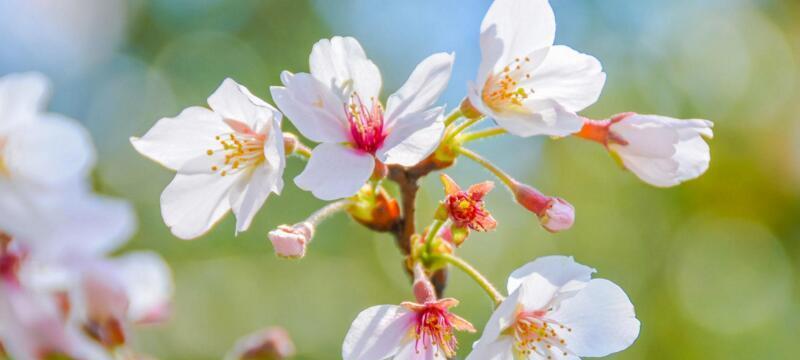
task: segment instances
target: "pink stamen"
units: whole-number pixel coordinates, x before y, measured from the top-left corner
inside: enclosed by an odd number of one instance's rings
[[[352,97],[353,99],[349,105],[345,105],[345,112],[350,128],[350,132],[354,147],[360,150],[374,155],[377,150],[382,146],[386,136],[384,133],[384,119],[383,110],[380,102],[373,98],[371,100],[372,107],[368,108],[357,93],[353,93]]]

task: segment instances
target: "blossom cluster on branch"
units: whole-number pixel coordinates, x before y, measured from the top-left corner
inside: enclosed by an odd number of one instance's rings
[[[189,107],[175,117],[161,119],[143,136],[130,139],[136,151],[178,173],[161,195],[162,218],[175,236],[189,240],[203,235],[231,210],[236,217],[236,233],[248,230],[255,215],[270,195],[281,193],[287,155],[308,162],[293,183],[329,203],[304,220],[273,229],[268,235],[278,256],[293,259],[304,258],[322,220],[341,211],[369,229],[393,235],[413,281],[413,301],[371,307],[358,314],[344,340],[341,357],[350,360],[454,358],[459,350],[455,331],[477,331],[470,322],[451,311],[460,301],[443,296],[450,267],[466,272],[496,304],[494,312],[467,359],[569,359],[604,356],[628,348],[638,336],[640,325],[626,292],[609,280],[591,278],[595,270],[566,256],[541,257],[511,273],[504,294],[456,253],[473,231],[490,232],[498,226],[484,200],[495,184],[488,181],[464,188],[442,173],[444,193],[429,226],[417,230],[415,204],[420,178],[450,168],[462,157],[482,165],[504,185],[522,208],[533,213],[543,228],[553,233],[570,229],[575,221],[575,209],[567,200],[548,195],[514,178],[468,146],[471,142],[505,134],[522,137],[546,135],[555,138],[574,137],[600,143],[622,166],[650,185],[671,187],[704,174],[711,160],[706,139],[713,137],[711,121],[625,113],[602,120],[589,119],[578,113],[597,101],[607,80],[599,60],[554,42],[556,25],[553,11],[547,0],[494,0],[480,27],[481,62],[474,82],[468,83],[462,104],[449,112],[436,102],[448,85],[456,55],[438,52],[422,60],[401,87],[381,101],[382,74],[355,38],[338,36],[318,41],[311,50],[308,73],[283,71],[280,85],[269,88],[276,108],[229,78],[208,98],[208,107]],[[282,131],[284,115],[300,134]],[[389,181],[397,184],[395,193],[383,186]],[[490,122],[494,125],[476,130],[476,125]]]

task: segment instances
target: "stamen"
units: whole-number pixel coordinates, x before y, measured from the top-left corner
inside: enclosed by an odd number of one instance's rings
[[[350,104],[345,104],[345,113],[350,127],[350,131],[354,147],[365,152],[373,154],[381,147],[386,137],[384,133],[384,126],[383,109],[379,101],[373,97],[370,98],[371,104],[371,109],[366,106],[358,94],[354,91]]]
[[[211,166],[211,172],[221,171],[218,175],[223,176],[232,175],[244,170],[253,168],[266,160],[263,151],[264,143],[268,135],[264,134],[258,134],[253,132],[242,124],[232,120],[228,120],[236,125],[236,129],[229,133],[220,134],[214,137],[217,142],[219,147],[215,149],[209,149],[205,152],[207,156],[213,156],[220,153],[219,163]]]
[[[559,336],[555,329],[557,327],[561,330],[572,331],[572,329],[556,322],[551,319],[546,318],[546,311],[532,311],[530,312],[522,312],[517,315],[516,324],[513,328],[515,341],[515,348],[517,352],[523,355],[528,355],[535,353],[542,357],[550,359],[555,354],[568,356],[567,341]]]
[[[531,73],[534,69],[530,66],[530,57],[525,57],[524,62],[519,58],[515,58],[512,64],[504,67],[501,73],[490,76],[485,83],[482,98],[486,104],[495,109],[502,109],[509,106],[521,107],[527,98],[534,93],[534,89],[526,89],[518,84],[523,80],[530,80],[532,77]]]

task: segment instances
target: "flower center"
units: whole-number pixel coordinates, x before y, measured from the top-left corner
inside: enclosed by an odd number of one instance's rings
[[[546,318],[546,311],[539,310],[537,311],[524,311],[519,313],[516,318],[516,322],[513,328],[515,340],[515,349],[521,354],[526,356],[535,353],[547,359],[550,359],[568,355],[566,348],[566,341],[560,337],[556,331],[556,328],[565,331],[572,332],[572,329],[564,326]]]
[[[498,74],[490,75],[487,79],[481,95],[484,102],[491,108],[497,110],[503,109],[511,106],[522,107],[525,100],[536,91],[532,89],[526,89],[519,84],[531,79],[531,72],[533,69],[530,58],[526,57],[524,58],[516,58],[512,63],[508,65]]]
[[[211,157],[218,156],[219,160],[211,166],[211,171],[218,172],[220,176],[225,176],[234,174],[244,170],[253,168],[259,165],[265,161],[265,157],[263,148],[267,137],[266,133],[261,134],[255,132],[246,124],[233,120],[225,120],[233,131],[215,136],[215,140],[219,144],[217,148],[207,150],[205,154]]]
[[[472,225],[475,220],[481,217],[488,216],[488,214],[485,210],[482,201],[472,198],[469,194],[462,191],[454,194],[448,195],[446,199],[448,205],[451,218],[457,225],[462,227]]]
[[[426,304],[424,309],[417,313],[417,321],[415,331],[415,335],[416,339],[415,348],[419,354],[421,345],[423,349],[427,349],[434,344],[449,358],[455,355],[457,347],[457,340],[453,333],[454,327],[450,319],[451,316],[447,310],[435,304]]]
[[[354,92],[351,96],[351,101],[349,105],[345,105],[345,112],[350,128],[350,132],[354,147],[360,150],[374,155],[376,150],[381,147],[386,137],[384,130],[384,118],[383,109],[379,101],[374,98],[370,98],[371,107],[366,106],[359,95]]]

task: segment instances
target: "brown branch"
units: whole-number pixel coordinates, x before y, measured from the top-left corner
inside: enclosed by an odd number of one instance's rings
[[[400,193],[402,211],[402,215],[393,228],[392,232],[395,238],[397,244],[405,256],[410,255],[411,249],[411,238],[416,232],[415,216],[416,208],[416,199],[419,188],[419,179],[433,171],[443,169],[452,165],[452,162],[443,163],[438,161],[432,155],[415,166],[407,168],[395,165],[389,166],[389,171],[388,178],[398,184]],[[436,272],[430,279],[436,288],[437,296],[441,296],[446,286],[447,276],[446,270],[443,269]],[[411,274],[410,269],[407,269],[410,276]]]

